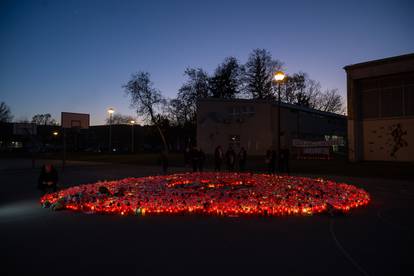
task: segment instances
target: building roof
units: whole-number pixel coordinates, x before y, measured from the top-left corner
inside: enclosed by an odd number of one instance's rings
[[[260,104],[270,104],[274,106],[277,106],[277,101],[266,100],[254,99],[242,99],[238,98],[234,99],[212,98],[201,98],[203,99],[198,99],[199,102],[234,102],[239,103]],[[288,103],[285,103],[281,102],[281,107],[284,107],[289,109],[298,110],[305,112],[322,115],[323,116],[327,116],[346,119],[347,116],[335,113],[322,111],[314,109],[296,105]]]
[[[351,70],[357,68],[368,67],[375,66],[383,64],[396,62],[408,60],[413,60],[414,63],[414,52],[409,54],[402,55],[390,57],[376,60],[368,61],[360,63],[353,64],[343,67],[346,71]]]

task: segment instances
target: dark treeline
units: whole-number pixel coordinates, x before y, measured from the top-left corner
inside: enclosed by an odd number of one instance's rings
[[[242,98],[264,100],[276,100],[277,96],[273,81],[273,74],[277,71],[284,69],[283,62],[274,58],[266,49],[255,49],[249,55],[246,63],[242,64],[234,57],[228,57],[210,74],[201,68],[187,68],[184,72],[186,79],[174,99],[169,100],[165,99],[161,92],[155,88],[148,72],[139,72],[133,75],[129,81],[124,87],[127,94],[131,99],[131,106],[135,108],[138,115],[157,128],[167,151],[168,149],[163,132],[167,127],[176,126],[184,127],[193,130],[190,139],[195,138],[196,114],[196,108],[197,100],[201,98],[221,98],[225,99]],[[312,79],[304,71],[287,75],[281,88],[281,98],[283,102],[330,112],[343,112],[343,105],[342,98],[336,89],[330,89],[322,90],[320,83]]]

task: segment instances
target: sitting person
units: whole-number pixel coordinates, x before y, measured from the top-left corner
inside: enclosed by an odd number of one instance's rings
[[[47,193],[52,192],[56,192],[57,190],[58,174],[56,170],[52,165],[48,164],[47,164],[42,167],[42,169],[40,175],[38,179],[38,187],[42,192]]]

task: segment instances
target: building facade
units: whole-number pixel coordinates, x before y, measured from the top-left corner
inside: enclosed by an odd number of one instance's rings
[[[414,161],[414,54],[408,54],[384,59],[355,64],[344,67],[347,74],[348,130],[348,138],[349,160],[354,161]]]
[[[250,155],[262,155],[270,148],[276,149],[278,142],[278,107],[277,102],[273,101],[238,99],[219,99],[209,98],[198,100],[197,125],[197,146],[208,154],[213,154],[215,149],[219,144],[224,150],[230,146],[237,150],[239,147],[244,147]],[[281,148],[287,148],[292,149],[294,139],[302,139],[310,141],[325,141],[331,139],[343,140],[346,136],[346,117],[338,114],[319,111],[290,104],[281,103]]]

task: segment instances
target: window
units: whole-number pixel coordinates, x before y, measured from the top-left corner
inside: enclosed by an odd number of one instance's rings
[[[251,116],[254,115],[255,111],[254,113],[254,107],[252,106],[243,106],[242,109],[242,114],[247,116]]]
[[[414,72],[411,73],[368,79],[358,81],[358,85],[361,102],[361,115],[363,119],[387,117],[414,116]]]
[[[246,117],[250,117],[254,115],[255,114],[254,107],[252,106],[235,106],[230,108],[229,107],[228,113],[229,111],[229,116],[234,119],[242,116]]]
[[[378,90],[371,90],[367,91],[362,91],[362,100],[361,98],[362,106],[362,118],[376,118],[380,116],[379,113],[379,108],[380,94]]]
[[[408,116],[413,116],[414,114],[414,85],[409,85],[411,86],[406,86],[404,90],[404,98],[405,110],[405,114]]]
[[[360,89],[365,91],[366,90],[374,90],[378,88],[378,81],[375,79],[364,79],[360,81],[359,86],[360,84]]]
[[[233,149],[240,147],[240,135],[229,135],[229,147],[233,147]]]
[[[403,111],[402,100],[402,88],[400,87],[397,87],[393,88],[386,88],[381,91],[381,116],[384,117],[402,116]]]
[[[248,109],[248,114],[249,116],[253,116],[255,114],[255,110],[253,106],[249,106]]]
[[[234,118],[239,116],[240,114],[240,108],[238,107],[232,107],[229,109],[229,113],[230,117]]]

